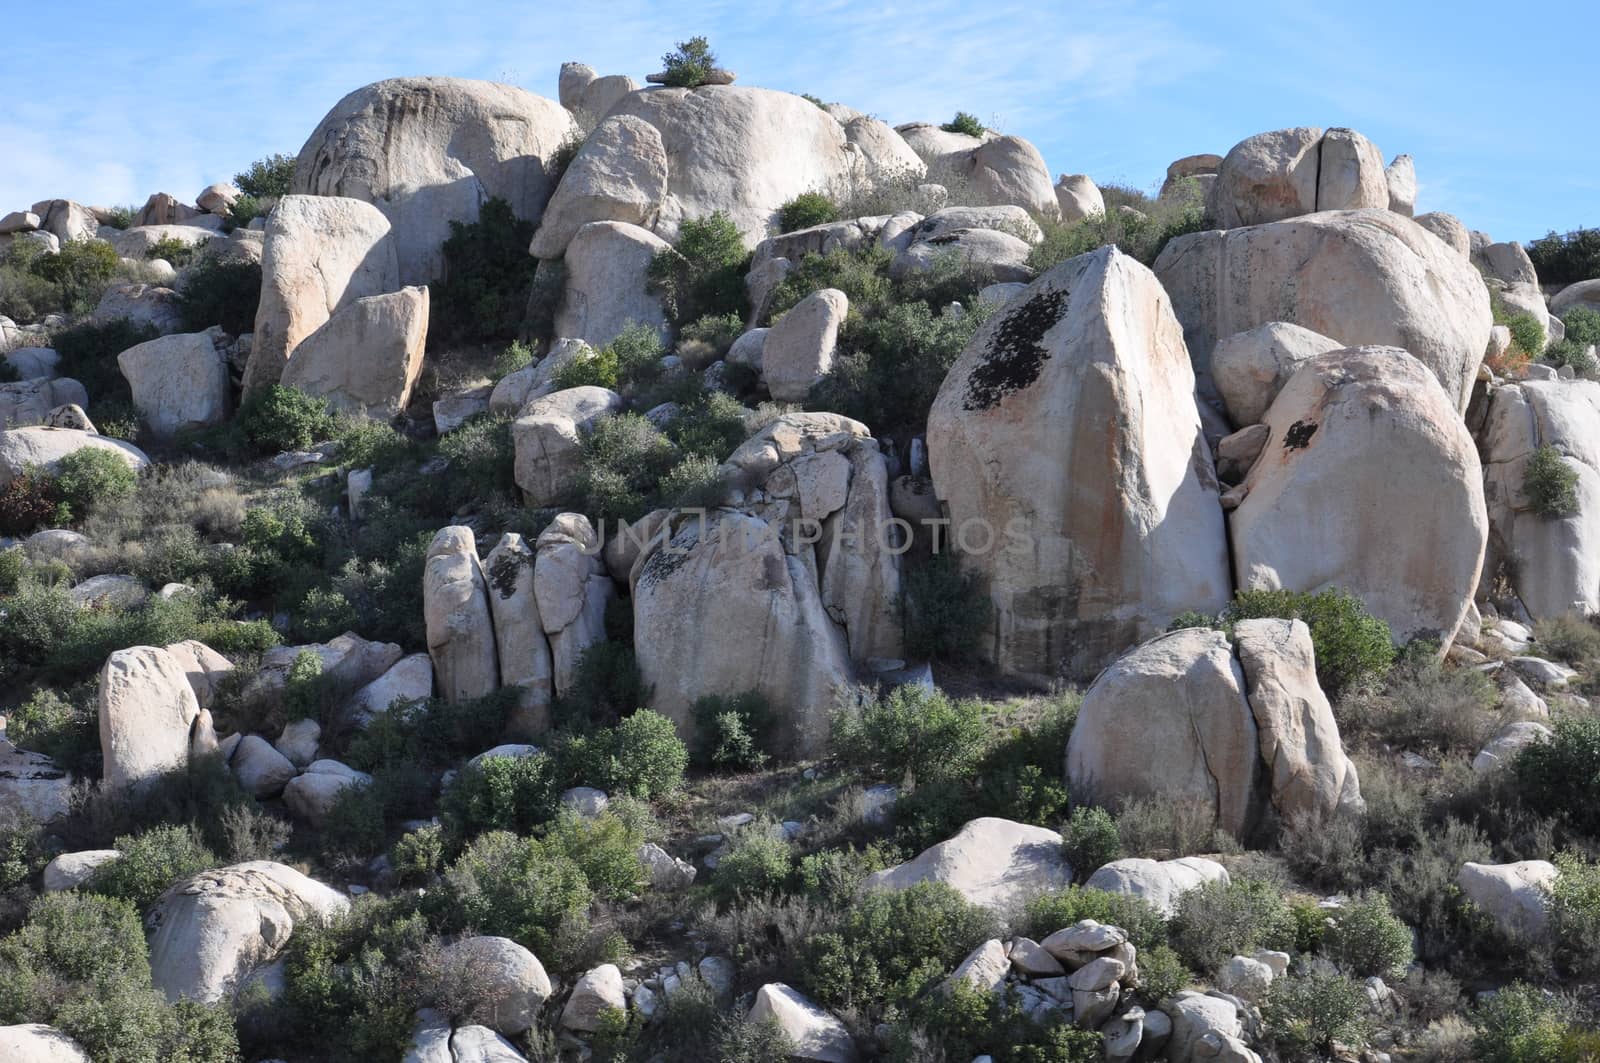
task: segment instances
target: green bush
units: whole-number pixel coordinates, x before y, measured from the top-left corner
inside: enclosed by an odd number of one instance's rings
[[[86,313],[94,309],[110,280],[115,276],[120,264],[117,253],[109,243],[96,239],[65,242],[57,254],[40,256],[31,263],[33,271],[58,288],[61,294],[61,305],[71,313]]]
[[[0,550],[0,597],[15,593],[21,584],[26,567],[26,555],[20,546],[11,546]],[[0,509],[3,509],[3,502],[0,502]]]
[[[558,807],[559,790],[555,763],[547,753],[524,757],[490,757],[461,769],[443,795],[439,812],[444,824],[453,837],[465,839],[491,830],[506,830],[524,835],[553,818]]]
[[[1554,519],[1575,515],[1580,507],[1576,489],[1578,474],[1567,463],[1560,452],[1550,445],[1538,447],[1526,464],[1523,481],[1523,488],[1534,511],[1544,517]]]
[[[230,428],[240,450],[251,456],[263,456],[286,451],[302,450],[335,434],[337,423],[325,400],[308,395],[294,388],[273,383],[244,400]]]
[[[281,153],[275,153],[251,163],[246,170],[234,175],[233,184],[245,195],[260,199],[280,197],[290,194],[296,163],[295,157]]]
[[[1167,945],[1158,945],[1152,949],[1140,951],[1138,955],[1139,990],[1150,1001],[1157,1004],[1187,988],[1196,981],[1193,974],[1185,965],[1176,950]]]
[[[777,720],[766,698],[757,690],[733,695],[708,695],[697,699],[691,707],[690,714],[697,738],[693,758],[698,766],[709,769],[751,771],[760,770],[773,752]]]
[[[992,610],[976,574],[962,571],[957,557],[951,552],[941,552],[916,565],[906,565],[902,584],[905,648],[912,657],[942,660],[959,660],[972,657],[979,650]]]
[[[1161,912],[1139,897],[1074,885],[1062,890],[1040,894],[1027,902],[1019,927],[1020,932],[1038,941],[1059,930],[1087,919],[1123,928],[1140,954],[1140,968],[1144,970],[1144,955],[1168,941],[1167,923]]]
[[[677,461],[677,452],[668,437],[643,415],[631,412],[602,418],[583,441],[583,453],[577,491],[583,501],[584,512],[594,520],[633,522],[655,507],[657,485]]]
[[[973,948],[999,933],[994,914],[969,902],[945,883],[920,883],[902,891],[870,892],[843,914],[837,930],[812,935],[800,945],[799,981],[809,996],[827,1006],[860,1007],[876,1003],[907,1004],[946,976]]]
[[[1472,1044],[1474,1063],[1566,1063],[1561,1054],[1562,1043],[1569,1031],[1562,1009],[1554,997],[1533,986],[1517,982],[1502,988],[1480,1001],[1473,1013],[1475,1032]]]
[[[970,113],[963,111],[957,111],[954,117],[950,122],[944,123],[940,128],[947,132],[963,134],[968,136],[981,138],[987,130],[978,118]]]
[[[1060,263],[1112,243],[1145,265],[1152,265],[1170,240],[1185,234],[1203,231],[1207,228],[1203,195],[1191,179],[1179,193],[1156,202],[1141,199],[1134,206],[1138,213],[1119,211],[1115,186],[1102,186],[1106,211],[1069,224],[1047,217],[1039,222],[1045,238],[1030,250],[1028,265],[1041,274]]]
[[[851,416],[866,423],[879,438],[906,438],[922,433],[938,388],[954,362],[992,311],[991,303],[969,301],[971,308],[960,314],[936,310],[921,301],[891,303],[874,313],[847,324],[842,352],[808,398],[807,407]]]
[[[1064,838],[1063,852],[1077,882],[1082,883],[1099,868],[1121,856],[1121,846],[1114,817],[1101,807],[1080,806],[1074,809],[1069,822],[1063,832]]]
[[[1565,340],[1581,347],[1600,344],[1600,310],[1590,306],[1575,306],[1560,317],[1565,330]]]
[[[1555,861],[1559,874],[1551,886],[1548,906],[1558,962],[1578,978],[1587,982],[1600,975],[1600,864],[1588,861],[1576,852],[1568,851],[1557,855]]]
[[[535,225],[516,217],[509,202],[496,196],[483,202],[476,222],[451,221],[451,236],[443,243],[444,276],[430,285],[430,337],[449,342],[503,342],[516,337],[521,329],[539,261],[527,254]]]
[[[1372,1027],[1364,985],[1358,981],[1336,973],[1293,974],[1274,980],[1263,1008],[1263,1018],[1268,1034],[1279,1047],[1291,1053],[1318,1052],[1325,1059],[1334,1052],[1336,1043],[1358,1049],[1365,1044]]]
[[[85,887],[93,892],[129,901],[136,909],[143,911],[165,890],[180,879],[219,865],[217,858],[205,845],[198,833],[191,826],[158,826],[137,835],[118,837],[112,847],[122,853],[121,858],[99,867]]]
[[[846,293],[850,307],[845,328],[847,335],[852,320],[868,320],[887,309],[895,294],[895,287],[887,275],[893,256],[891,250],[875,245],[855,251],[837,249],[820,255],[810,254],[797,261],[772,293],[769,310],[772,321],[817,290],[833,287]]]
[[[712,888],[716,896],[725,903],[733,903],[776,893],[785,887],[792,869],[792,860],[788,844],[775,834],[771,825],[758,822],[741,831],[732,839],[727,851],[720,857],[712,879]]]
[[[453,508],[493,499],[520,500],[520,492],[515,481],[515,451],[510,426],[514,418],[509,414],[478,414],[468,422],[440,439],[438,445],[439,454],[449,459],[451,484],[447,497]]]
[[[497,380],[531,365],[537,360],[534,348],[519,340],[514,340],[495,358],[489,374]]]
[[[1495,712],[1500,693],[1488,676],[1474,669],[1447,667],[1430,654],[1406,659],[1391,670],[1380,687],[1368,687],[1344,698],[1338,722],[1347,747],[1355,737],[1370,737],[1375,742],[1424,754],[1474,754],[1499,724]]]
[[[686,342],[704,343],[714,349],[719,357],[725,354],[745,330],[743,318],[733,311],[718,315],[707,315],[685,324],[679,331],[679,344]]]
[[[716,58],[710,49],[707,39],[703,36],[697,36],[677,44],[676,49],[663,56],[664,74],[664,84],[671,87],[696,88],[706,83],[716,65]]]
[[[1513,346],[1531,358],[1537,358],[1543,353],[1545,345],[1545,325],[1532,315],[1525,313],[1516,313],[1507,317],[1504,323],[1510,331]]]
[[[59,357],[56,373],[82,382],[93,401],[97,426],[104,430],[103,410],[108,403],[131,403],[131,391],[117,364],[117,355],[130,348],[160,335],[153,326],[118,318],[101,324],[88,319],[55,334],[51,342]]]
[[[1370,614],[1357,596],[1332,588],[1316,594],[1283,590],[1259,590],[1239,591],[1223,615],[1228,624],[1243,619],[1271,617],[1303,620],[1309,627],[1315,653],[1317,677],[1331,701],[1366,680],[1383,677],[1396,656],[1388,624]]]
[[[1554,660],[1575,664],[1600,657],[1600,628],[1583,616],[1575,614],[1543,618],[1534,623],[1534,635],[1542,656]]]
[[[612,724],[649,702],[651,693],[639,671],[631,644],[607,640],[592,645],[582,653],[568,688],[556,701],[555,716],[558,722],[581,729]]]
[[[1558,367],[1570,366],[1577,375],[1587,374],[1597,367],[1597,360],[1588,347],[1567,339],[1547,345],[1541,357],[1543,361],[1550,365]]]
[[[1539,280],[1545,284],[1568,284],[1600,277],[1600,228],[1573,230],[1561,236],[1552,231],[1544,237],[1534,241],[1527,247],[1527,252],[1536,269]]]
[[[228,208],[227,223],[235,229],[248,227],[252,221],[269,213],[268,202],[258,197],[242,193]]]
[[[346,786],[340,791],[320,826],[321,851],[325,854],[349,858],[369,858],[383,849],[385,840],[385,822],[383,792],[376,782]]]
[[[779,233],[788,233],[835,221],[839,218],[838,207],[830,197],[821,192],[807,192],[799,195],[781,205],[778,210]]]
[[[255,262],[222,260],[214,256],[204,256],[185,272],[177,296],[177,304],[186,332],[200,332],[212,326],[220,326],[226,333],[236,336],[252,331],[259,303],[262,282],[261,265]]]
[[[445,854],[444,831],[439,825],[427,824],[409,832],[398,839],[391,849],[390,860],[397,882],[403,885],[418,885],[428,882],[443,866]]]
[[[429,891],[425,902],[445,930],[456,931],[470,927],[484,934],[511,937],[544,958],[562,961],[561,941],[573,928],[586,927],[592,892],[581,868],[570,857],[549,851],[538,839],[520,838],[508,832],[496,831],[477,837],[445,872],[442,885]]]
[[[1575,829],[1591,836],[1600,836],[1600,716],[1566,715],[1554,720],[1552,737],[1526,746],[1512,764],[1525,806],[1542,814],[1566,821]]]
[[[137,488],[138,476],[121,454],[100,448],[83,448],[64,456],[56,463],[55,492],[70,519],[75,521],[82,520],[95,505],[114,506],[132,495]]]
[[[54,690],[46,688],[37,690],[7,717],[7,737],[19,748],[44,754],[64,766],[77,767],[99,752],[97,711],[90,697],[70,698]]]
[[[147,250],[145,256],[146,260],[163,260],[180,270],[190,265],[198,251],[196,245],[169,236],[160,238]]]
[[[660,296],[674,323],[681,325],[705,317],[732,313],[743,316],[747,309],[744,269],[749,256],[738,228],[725,213],[718,211],[705,218],[684,221],[680,227],[678,240],[672,251],[663,250],[653,258],[649,268],[650,285]]]
[[[732,453],[747,437],[744,409],[733,396],[721,391],[703,392],[690,403],[681,406],[677,414],[664,428],[668,436],[683,454],[703,457],[718,463]]]
[[[1291,911],[1278,890],[1268,883],[1240,878],[1229,884],[1209,882],[1178,897],[1170,924],[1173,944],[1185,962],[1198,971],[1208,974],[1218,971],[1233,955],[1250,955],[1262,948],[1285,950],[1293,946],[1296,926]]]
[[[953,700],[941,691],[906,684],[881,697],[866,698],[858,708],[846,705],[835,711],[832,720],[833,745],[840,759],[897,782],[907,777],[919,784],[946,778],[961,778],[971,773],[986,751],[989,735],[983,703],[973,700]]]
[[[647,838],[640,824],[608,809],[596,817],[586,817],[565,809],[550,827],[542,842],[547,852],[568,857],[579,867],[594,894],[603,901],[621,901],[641,892],[649,882],[637,853]]]
[[[1332,914],[1332,923],[1323,938],[1323,951],[1344,970],[1361,977],[1377,976],[1390,981],[1401,979],[1413,958],[1411,929],[1392,914],[1387,896],[1374,892],[1348,904]]]
[[[640,709],[611,728],[571,738],[561,756],[569,784],[584,783],[604,790],[611,795],[625,795],[647,801],[672,793],[681,786],[688,761],[688,752],[671,720],[653,711]]]

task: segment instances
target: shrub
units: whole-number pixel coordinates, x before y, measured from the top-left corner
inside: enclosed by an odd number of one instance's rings
[[[495,359],[489,373],[497,380],[531,365],[537,360],[533,347],[519,340],[510,343]]]
[[[219,861],[191,826],[158,826],[137,835],[118,837],[112,846],[123,854],[121,858],[99,867],[86,887],[96,893],[129,901],[136,909],[143,911],[166,889],[180,879],[218,865]]]
[[[1146,265],[1152,265],[1170,240],[1184,234],[1203,231],[1207,228],[1203,196],[1195,182],[1188,181],[1179,193],[1152,203],[1141,197],[1138,203],[1130,203],[1139,213],[1120,212],[1117,191],[1115,186],[1101,186],[1107,207],[1105,212],[1068,224],[1049,217],[1040,222],[1044,238],[1030,250],[1028,265],[1041,273],[1064,261],[1112,244]]]
[[[130,497],[136,489],[138,476],[121,455],[102,448],[82,448],[63,457],[57,461],[54,490],[72,520],[82,520],[92,507],[98,505],[114,506]]]
[[[1575,374],[1582,375],[1593,371],[1599,363],[1588,347],[1577,343],[1569,339],[1565,339],[1556,343],[1548,344],[1541,357],[1546,363],[1556,367],[1571,366]]]
[[[987,129],[976,116],[964,111],[958,111],[950,122],[945,123],[940,127],[947,132],[963,134],[973,137],[982,137]]]
[[[1545,445],[1536,449],[1525,466],[1523,488],[1534,511],[1542,516],[1553,519],[1574,515],[1578,512],[1579,504],[1576,488],[1579,475],[1567,463],[1561,453],[1551,446]]]
[[[260,199],[278,197],[290,194],[296,163],[295,157],[281,153],[276,153],[252,162],[247,169],[234,176],[233,183],[243,194]]]
[[[835,711],[832,722],[834,748],[841,759],[897,781],[907,777],[919,784],[945,778],[962,778],[970,773],[984,753],[989,736],[982,703],[971,700],[953,700],[941,691],[906,684],[881,697],[867,696],[856,710],[847,705]]]
[[[1336,1042],[1355,1048],[1362,1048],[1371,1032],[1365,988],[1360,982],[1333,972],[1304,973],[1274,980],[1263,1008],[1263,1017],[1268,1033],[1276,1044],[1292,1053],[1310,1050],[1329,1056],[1334,1052]]]
[[[788,845],[776,835],[771,825],[758,822],[737,834],[726,852],[719,859],[712,881],[713,892],[726,904],[774,893],[783,888],[791,873],[791,858]]]
[[[705,84],[715,67],[716,58],[710,49],[707,39],[703,36],[697,36],[677,44],[675,50],[663,56],[664,74],[664,84],[671,87],[695,88]]]
[[[440,811],[445,827],[457,838],[467,838],[491,830],[505,830],[525,834],[553,817],[558,806],[559,791],[552,758],[545,753],[524,757],[491,757],[469,765],[460,771],[443,795]]]
[[[269,202],[258,197],[242,193],[228,208],[227,222],[233,228],[246,228],[256,218],[269,214]]]
[[[1388,674],[1381,688],[1359,690],[1343,700],[1339,722],[1347,744],[1355,737],[1366,734],[1379,743],[1423,753],[1475,753],[1487,737],[1487,732],[1498,724],[1493,712],[1500,696],[1491,679],[1475,669],[1447,667],[1429,654],[1403,661]]]
[[[574,782],[583,780],[614,795],[621,794],[647,801],[670,793],[681,787],[688,762],[687,746],[678,738],[673,721],[653,711],[642,709],[621,720],[615,727],[572,739],[564,755],[570,766],[565,769]]]
[[[1262,948],[1285,949],[1293,946],[1296,924],[1278,889],[1264,882],[1239,878],[1228,884],[1209,882],[1178,897],[1171,923],[1172,943],[1186,963],[1202,973],[1215,973],[1234,955],[1249,955]]]
[[[1593,980],[1600,971],[1600,865],[1587,861],[1576,852],[1568,851],[1557,855],[1555,861],[1559,874],[1551,886],[1548,903],[1553,939],[1556,943],[1557,957],[1562,966],[1584,981]]]
[[[0,674],[14,674],[25,668],[40,665],[58,648],[79,621],[79,609],[63,587],[24,582],[17,592],[6,599],[0,617]]]
[[[1567,821],[1575,829],[1590,835],[1600,835],[1600,717],[1568,715],[1554,721],[1552,738],[1528,745],[1516,757],[1512,765],[1526,806],[1545,815]]]
[[[549,854],[566,856],[579,867],[593,892],[601,900],[622,901],[640,892],[648,881],[637,853],[646,840],[641,825],[607,810],[590,819],[569,810],[561,812],[541,842]]]
[[[223,841],[222,849],[230,863],[272,859],[288,842],[292,831],[291,824],[259,809],[252,803],[230,804],[223,808],[218,818],[218,829]]]
[[[1541,282],[1547,284],[1567,284],[1600,277],[1600,229],[1578,229],[1559,236],[1552,230],[1546,236],[1532,242],[1526,249]]]
[[[813,292],[826,288],[835,288],[846,293],[850,306],[846,327],[847,334],[852,320],[868,320],[888,307],[894,294],[894,286],[887,275],[894,254],[886,248],[873,246],[855,251],[838,249],[819,255],[807,255],[795,263],[771,294],[769,312],[773,321]]]
[[[1593,658],[1600,658],[1600,628],[1581,615],[1568,614],[1561,616],[1543,618],[1535,622],[1534,635],[1542,655],[1555,660],[1577,664]]]
[[[982,634],[989,622],[991,607],[975,573],[963,573],[956,555],[942,551],[918,565],[907,565],[902,582],[905,648],[912,657],[959,661],[973,656],[982,644]]]
[[[1064,832],[1063,852],[1077,882],[1083,882],[1099,868],[1121,856],[1121,847],[1115,819],[1104,808],[1081,806],[1074,809]]]
[[[53,521],[59,504],[54,478],[35,468],[28,468],[13,477],[9,483],[0,488],[0,534],[7,535],[24,536]]]
[[[653,508],[655,489],[662,477],[676,463],[676,451],[669,439],[643,415],[631,412],[602,418],[584,440],[578,491],[584,501],[584,511],[597,523],[603,520],[633,522]]]
[[[818,192],[807,192],[799,195],[781,205],[778,210],[779,232],[788,233],[835,221],[839,218],[838,207],[826,194]]]
[[[204,256],[185,272],[177,296],[177,304],[186,331],[199,332],[217,325],[234,337],[252,331],[259,303],[262,279],[260,263],[222,260],[214,256]]]
[[[360,783],[344,787],[340,791],[320,826],[320,837],[323,853],[350,858],[369,857],[383,849],[385,837],[384,806],[382,791],[376,783]]]
[[[681,406],[677,414],[665,427],[668,438],[686,455],[699,456],[721,462],[746,439],[745,410],[733,396],[721,391],[704,392],[689,404]],[[664,486],[661,494],[666,495],[668,490]]]
[[[880,1002],[907,1004],[940,979],[976,946],[996,935],[998,928],[994,915],[970,902],[944,883],[921,883],[901,891],[868,893],[842,915],[837,931],[814,934],[800,944],[799,979],[807,993],[822,1004],[855,1007]]]
[[[718,211],[703,219],[686,220],[680,227],[678,242],[672,250],[658,252],[649,266],[649,279],[675,323],[682,324],[704,317],[733,313],[742,316],[748,307],[743,275],[748,256],[739,229],[725,213]]]
[[[1584,347],[1600,343],[1600,309],[1588,306],[1577,306],[1568,310],[1561,318],[1565,331],[1565,341]]]
[[[1561,1063],[1560,1048],[1568,1029],[1559,1004],[1544,991],[1520,982],[1515,982],[1482,999],[1473,1012],[1473,1022],[1476,1032],[1473,1042],[1473,1059],[1479,1063]]]
[[[490,342],[514,339],[522,325],[538,262],[527,253],[535,225],[517,218],[507,200],[495,197],[483,202],[476,222],[451,221],[451,236],[443,243],[444,276],[431,284],[430,335],[453,342]]]
[[[1509,316],[1504,322],[1510,331],[1514,347],[1531,358],[1536,358],[1543,352],[1545,345],[1545,329],[1544,324],[1528,313],[1517,313]]]
[[[62,306],[72,313],[84,313],[94,309],[104,291],[107,283],[117,272],[120,262],[116,252],[109,243],[96,239],[65,242],[57,254],[40,256],[31,263],[33,271],[60,289]]]
[[[1303,620],[1311,631],[1319,683],[1332,701],[1364,680],[1379,678],[1387,671],[1396,656],[1388,624],[1370,614],[1358,596],[1332,588],[1315,594],[1282,590],[1240,590],[1223,615],[1229,623],[1242,619],[1272,617]]]
[[[1360,977],[1377,976],[1391,981],[1401,978],[1413,959],[1411,930],[1391,912],[1388,897],[1374,892],[1348,904],[1333,914],[1333,924],[1326,932],[1323,943],[1324,952],[1343,969]]]
[[[1138,956],[1139,990],[1151,1001],[1158,1004],[1188,987],[1195,981],[1193,973],[1185,966],[1176,950],[1167,945],[1159,945],[1152,949],[1141,950]]]
[[[696,700],[689,711],[696,732],[695,761],[700,767],[720,770],[760,770],[772,752],[777,720],[764,696],[753,690],[734,695],[707,695]]]
[[[197,246],[173,237],[163,237],[158,240],[146,251],[145,258],[149,260],[161,259],[180,270],[188,266],[197,252]]]
[[[26,557],[21,547],[11,546],[0,550],[0,597],[15,593],[21,583],[26,566]],[[4,512],[5,502],[0,495],[0,512]]]
[[[57,371],[59,375],[78,380],[92,397],[96,409],[95,420],[103,432],[105,423],[101,412],[107,403],[131,402],[131,391],[116,361],[118,355],[129,348],[157,337],[159,332],[152,326],[118,318],[104,323],[84,321],[55,334],[51,342],[59,357]]]
[[[442,868],[445,856],[444,833],[440,825],[428,824],[407,833],[397,840],[391,850],[390,862],[398,882],[404,885],[417,885],[427,882]]]
[[[336,429],[336,421],[325,400],[308,395],[295,388],[273,384],[249,397],[242,404],[231,427],[241,450],[255,457],[308,448],[315,442],[331,437]]]
[[[555,318],[564,294],[566,272],[564,261],[557,259],[537,260],[529,295],[524,324],[524,334],[535,340],[554,338]]]
[[[559,959],[558,942],[562,929],[586,924],[592,894],[581,868],[568,856],[550,853],[538,840],[522,838],[499,830],[478,837],[446,871],[442,885],[429,891],[425,900],[446,930],[473,928],[480,933],[510,937],[542,957],[548,954]]]
[[[1039,894],[1026,904],[1020,924],[1020,932],[1039,941],[1058,930],[1087,919],[1123,928],[1140,954],[1140,966],[1143,971],[1145,954],[1168,941],[1167,922],[1159,910],[1139,897],[1074,885],[1063,890]]]
[[[515,450],[510,427],[513,417],[509,414],[479,414],[438,441],[438,453],[450,460],[450,488],[446,496],[454,509],[469,502],[479,502],[492,499],[519,499],[520,495],[515,480]]]
[[[904,438],[922,433],[940,383],[992,309],[990,303],[976,302],[963,314],[935,310],[922,301],[892,303],[847,325],[844,350],[808,398],[807,407],[841,413],[867,423],[879,438]]]
[[[733,311],[718,315],[707,315],[686,324],[679,330],[679,343],[690,342],[704,343],[716,350],[718,356],[725,354],[745,330],[742,317]]]
[[[650,692],[639,671],[632,647],[620,642],[608,640],[593,644],[582,653],[568,688],[557,700],[554,713],[559,722],[581,728],[610,725],[649,702]]]

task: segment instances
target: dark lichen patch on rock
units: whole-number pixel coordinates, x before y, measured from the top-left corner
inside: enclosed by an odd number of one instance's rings
[[[1042,342],[1045,334],[1059,322],[1071,293],[1064,289],[1054,289],[1037,294],[1009,310],[998,324],[990,341],[988,355],[974,368],[969,376],[964,408],[970,411],[988,410],[996,406],[1009,394],[1027,387],[1036,381],[1050,353]]]
[[[490,567],[488,573],[490,584],[498,595],[503,599],[510,599],[515,592],[515,586],[519,571],[523,565],[530,563],[530,559],[508,553],[499,556]]]
[[[1301,420],[1290,426],[1285,435],[1284,446],[1287,450],[1301,449],[1307,446],[1315,433],[1318,426],[1316,422]]]

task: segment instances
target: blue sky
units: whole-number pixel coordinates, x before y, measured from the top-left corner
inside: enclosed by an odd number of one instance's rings
[[[1227,148],[1250,133],[1293,125],[1352,126],[1373,139],[1388,158],[1403,151],[1416,156],[1420,210],[1446,210],[1503,240],[1600,223],[1600,144],[1593,115],[1591,45],[1600,29],[1600,5],[1560,0],[1525,8],[1467,0],[1447,6],[1405,0],[1277,3],[1043,2],[792,3],[751,0],[572,2],[474,0],[468,12],[410,0],[171,0],[145,12],[101,0],[56,3],[47,12],[18,0],[0,0],[0,10],[54,27],[0,58],[0,213],[56,196],[103,204],[140,203],[153,191],[168,191],[188,199],[270,151],[296,152],[322,116],[346,91],[388,76],[432,74],[502,79],[554,98],[559,64],[569,58],[642,79],[675,40],[702,33],[742,83],[810,93],[898,122],[946,119],[959,108],[1037,144],[1052,170],[1153,187],[1174,157]]]

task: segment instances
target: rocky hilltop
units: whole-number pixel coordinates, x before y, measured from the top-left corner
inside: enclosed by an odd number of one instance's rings
[[[185,200],[161,191],[136,210],[49,199],[0,218],[0,1059],[11,1061],[950,1061],[1579,1061],[1600,1054],[1600,542],[1600,261],[1583,264],[1589,233],[1511,243],[1419,206],[1416,164],[1343,127],[1272,130],[1174,161],[1151,192],[1052,171],[1034,145],[971,118],[893,126],[847,105],[745,85],[694,39],[642,84],[568,62],[555,100],[489,81],[407,76],[358,88],[336,104],[302,146]]]

